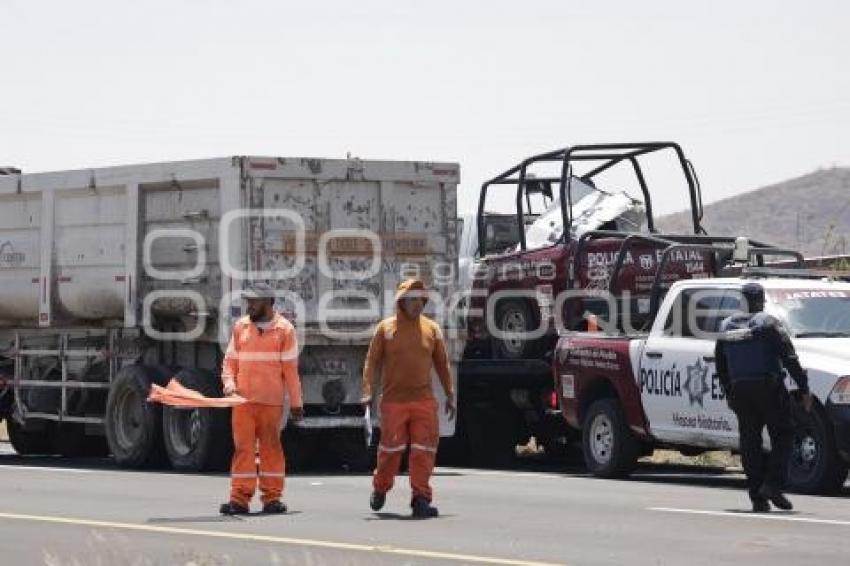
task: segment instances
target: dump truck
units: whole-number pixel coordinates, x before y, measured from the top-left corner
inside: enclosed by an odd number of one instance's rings
[[[23,454],[111,454],[121,467],[169,466],[181,470],[204,470],[225,467],[231,451],[228,411],[215,409],[172,410],[145,401],[151,384],[164,384],[174,376],[184,385],[213,396],[221,394],[219,371],[232,323],[244,313],[240,293],[249,283],[263,280],[277,289],[275,307],[295,325],[302,350],[299,357],[306,417],[283,427],[290,462],[308,459],[317,451],[337,453],[348,466],[365,467],[369,457],[359,390],[362,364],[374,324],[393,310],[393,291],[402,277],[422,277],[435,293],[426,313],[440,321],[454,364],[462,355],[462,333],[446,307],[456,292],[458,223],[456,212],[458,164],[412,161],[239,156],[28,174],[6,167],[0,175],[0,418],[6,419],[13,448]],[[442,420],[441,435],[452,435],[454,422]]]

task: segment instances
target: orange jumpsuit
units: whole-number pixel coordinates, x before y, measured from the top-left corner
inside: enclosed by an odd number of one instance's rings
[[[280,437],[280,426],[283,415],[284,396],[288,394],[290,407],[302,407],[300,378],[298,374],[296,333],[292,324],[276,312],[266,330],[261,332],[247,315],[236,322],[224,359],[222,371],[222,383],[233,380],[240,395],[248,402],[232,409],[232,428],[235,449],[231,467],[231,492],[230,501],[247,507],[257,488],[258,480],[263,503],[280,500],[284,487],[285,459]],[[259,468],[256,462],[256,452],[259,444]]]
[[[383,391],[381,402],[381,439],[378,450],[378,463],[372,480],[375,492],[385,493],[392,488],[404,452],[409,444],[410,448],[409,465],[411,486],[414,498],[422,497],[429,501],[433,500],[430,480],[435,462],[439,438],[438,405],[431,388],[431,369],[435,368],[445,393],[453,397],[453,385],[445,343],[438,325],[423,315],[412,319],[399,308],[397,314],[379,322],[370,344],[363,373],[363,398],[371,398],[377,369],[381,368]],[[408,279],[399,286],[397,301],[408,291],[425,289],[421,282]]]

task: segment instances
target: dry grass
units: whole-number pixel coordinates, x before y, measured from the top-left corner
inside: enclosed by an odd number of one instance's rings
[[[705,467],[734,468],[740,468],[740,456],[734,456],[727,451],[709,451],[697,456],[690,457],[673,450],[656,450],[653,454],[642,459],[641,461],[659,464],[691,465]]]
[[[521,458],[527,458],[541,456],[543,455],[544,451],[543,447],[537,443],[536,438],[532,436],[526,445],[517,445],[515,449],[517,456]]]
[[[641,462],[657,464],[693,466],[707,468],[718,468],[735,470],[741,467],[740,456],[733,456],[729,451],[709,451],[696,456],[686,456],[675,450],[655,450],[652,455],[641,458]],[[522,459],[531,459],[543,456],[545,450],[537,442],[533,436],[526,445],[520,445],[516,447],[516,455]]]

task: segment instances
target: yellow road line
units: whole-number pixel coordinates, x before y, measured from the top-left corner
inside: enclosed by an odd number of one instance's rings
[[[297,538],[244,533],[224,532],[194,529],[176,528],[143,524],[113,522],[78,518],[43,516],[0,512],[0,519],[24,521],[114,529],[162,534],[181,535],[302,546],[339,550],[356,551],[431,559],[483,564],[491,564],[507,566],[557,566],[551,563],[511,559],[402,548],[384,545],[372,545]]]

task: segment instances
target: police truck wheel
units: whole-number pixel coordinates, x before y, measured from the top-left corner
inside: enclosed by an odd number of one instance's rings
[[[540,339],[532,340],[522,337],[523,333],[533,332],[538,326],[527,303],[523,301],[513,300],[508,300],[498,303],[495,314],[495,322],[498,328],[504,335],[500,338],[494,337],[494,352],[499,359],[527,359],[535,357],[539,349]]]
[[[162,410],[160,405],[146,402],[151,384],[162,380],[163,376],[152,367],[137,365],[130,365],[121,369],[113,382],[108,394],[105,418],[105,432],[110,452],[118,465],[130,468],[145,468],[161,465],[164,460],[164,453],[162,437]]]
[[[593,403],[587,412],[583,427],[583,446],[584,458],[589,471],[595,476],[609,478],[620,478],[628,476],[635,469],[640,452],[640,444],[629,428],[620,403],[615,399],[602,399]]]
[[[806,494],[826,494],[833,493],[841,489],[847,476],[848,469],[838,452],[832,427],[820,407],[816,406],[808,414],[797,402],[791,405],[795,428],[793,448],[789,463],[788,484],[790,489]]]
[[[224,470],[228,467],[233,449],[230,425],[231,410],[218,408],[188,409],[171,407],[165,406],[162,412],[162,422],[166,453],[173,468],[182,471],[195,471]],[[222,387],[219,379],[210,372],[195,368],[186,368],[179,371],[175,377],[183,386],[200,392],[209,397],[218,397],[222,395]]]
[[[7,430],[10,442],[15,451],[20,455],[37,455],[50,454],[53,452],[52,437],[52,423],[48,422],[44,422],[44,427],[36,430],[27,430],[11,418],[7,420]]]

